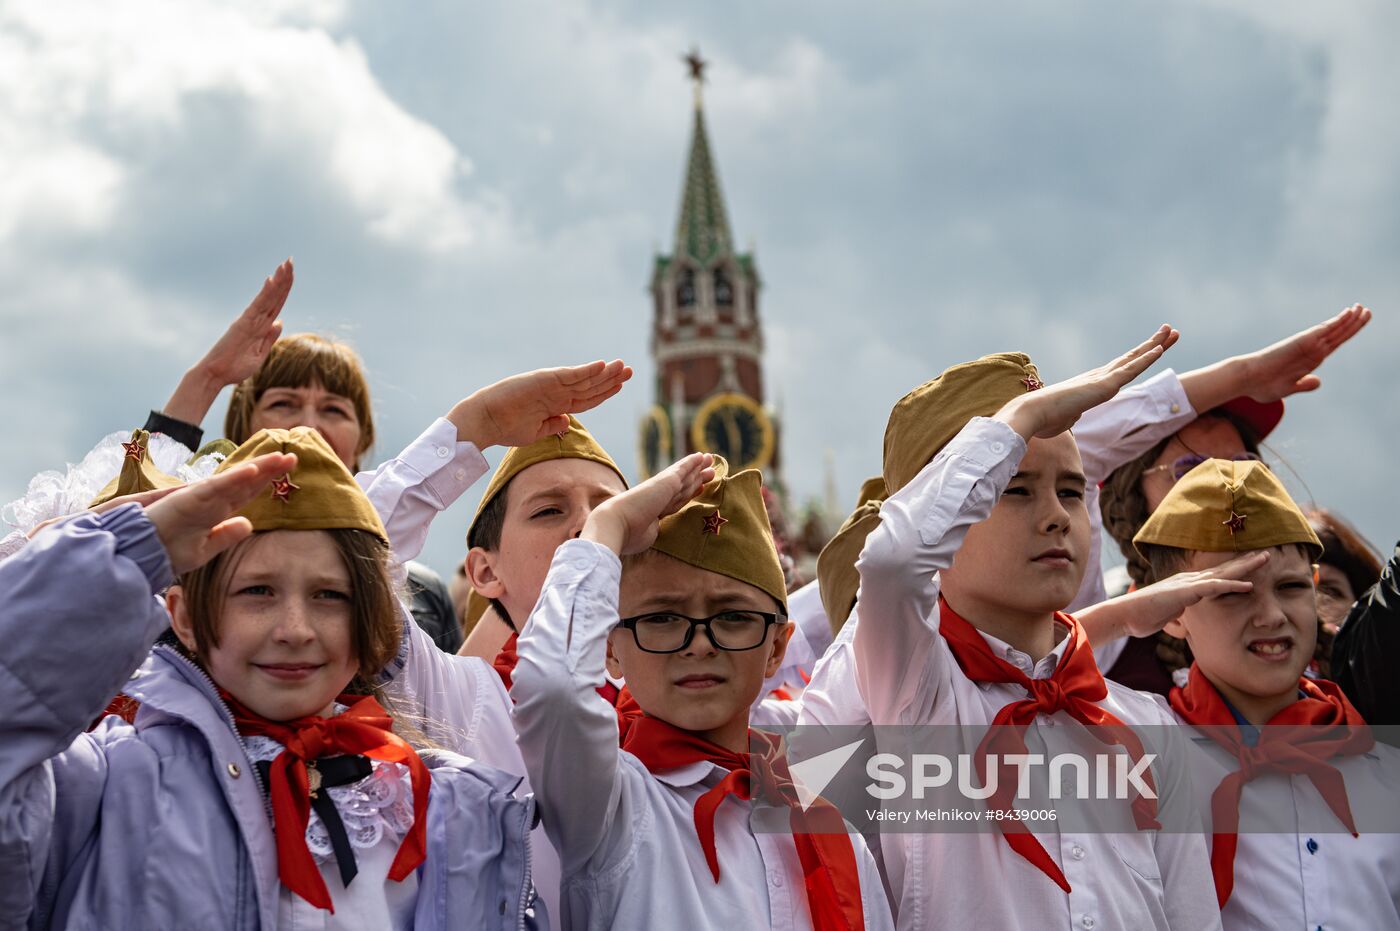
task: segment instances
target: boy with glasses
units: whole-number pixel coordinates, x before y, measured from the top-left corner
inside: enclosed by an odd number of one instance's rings
[[[592,510],[579,538],[559,546],[535,609],[521,632],[513,689],[515,729],[545,825],[562,862],[561,914],[565,928],[750,928],[878,929],[894,927],[877,869],[866,845],[818,802],[810,813],[796,803],[781,752],[774,741],[749,729],[751,707],[767,677],[780,667],[791,632],[783,576],[754,469],[729,477],[724,460],[697,453]],[[641,714],[627,721],[620,749],[616,710],[595,692],[606,676],[624,677]],[[783,798],[793,832],[777,834],[754,831],[751,798]]]

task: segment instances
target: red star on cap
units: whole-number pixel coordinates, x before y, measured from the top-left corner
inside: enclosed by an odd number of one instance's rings
[[[1226,526],[1232,536],[1244,530],[1247,516],[1233,511],[1232,508],[1229,518],[1221,523]]]
[[[282,477],[274,480],[271,484],[273,496],[284,503],[288,503],[292,493],[300,488],[291,481],[289,473]]]
[[[1035,376],[1028,374],[1020,380],[1026,387],[1028,391],[1033,391],[1038,390],[1044,387],[1043,382]]]
[[[722,525],[730,522],[724,518],[717,509],[713,514],[704,518],[704,526],[701,533],[707,534],[720,535]]]
[[[144,448],[138,439],[130,442],[125,442],[121,444],[125,452],[125,458],[140,461],[143,457]]]

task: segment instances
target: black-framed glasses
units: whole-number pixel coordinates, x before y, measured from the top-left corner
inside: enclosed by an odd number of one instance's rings
[[[1169,471],[1174,482],[1178,481],[1195,468],[1210,458],[1219,458],[1223,459],[1228,457],[1208,457],[1193,453],[1188,453],[1169,463],[1156,466],[1144,470],[1144,474],[1160,471]],[[1256,454],[1248,452],[1244,452],[1227,458],[1234,461],[1261,461],[1261,457]]]
[[[621,619],[620,626],[631,631],[638,648],[646,652],[662,654],[678,652],[690,646],[698,627],[704,626],[711,642],[716,648],[727,651],[744,651],[757,648],[764,642],[768,627],[786,620],[786,615],[750,610],[728,610],[703,618],[694,618],[673,612],[657,612]]]

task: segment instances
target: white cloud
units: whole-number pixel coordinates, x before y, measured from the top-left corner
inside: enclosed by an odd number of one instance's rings
[[[306,166],[323,176],[378,240],[434,252],[450,251],[497,234],[509,215],[499,199],[469,200],[458,189],[472,165],[438,129],[406,111],[378,84],[357,41],[330,33],[343,14],[342,4],[325,0],[231,4],[208,0],[130,0],[122,3],[19,0],[0,9],[0,129],[0,174],[19,181],[1,204],[0,236],[19,237],[31,223],[83,233],[110,231],[120,220],[116,213],[125,176],[123,159],[133,152],[160,145],[178,132],[193,100],[214,95],[232,101],[246,114],[253,136],[245,141],[250,151],[264,150]]]

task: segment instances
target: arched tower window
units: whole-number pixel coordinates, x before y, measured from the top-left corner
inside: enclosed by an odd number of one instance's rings
[[[696,285],[694,271],[688,268],[681,271],[678,277],[676,288],[676,306],[681,307],[693,307],[696,303]]]
[[[716,269],[714,273],[714,289],[716,304],[723,307],[732,307],[734,303],[734,290],[729,278],[723,269]]]

